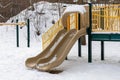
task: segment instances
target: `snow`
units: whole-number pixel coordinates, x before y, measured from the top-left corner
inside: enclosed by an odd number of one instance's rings
[[[100,31],[102,32],[98,31],[100,32],[92,32],[92,34],[120,34],[120,32],[112,32],[114,31],[110,32],[104,32]]]
[[[120,80],[120,53],[119,55],[120,49],[120,42],[105,42],[105,61],[101,61],[100,58],[100,42],[93,42],[93,47],[92,45],[93,51],[93,61],[92,63],[88,63],[87,61],[88,59],[87,55],[88,47],[87,49],[88,43],[84,46],[82,46],[82,56],[81,58],[77,57],[78,51],[78,45],[77,41],[71,50],[68,56],[68,60],[66,60],[58,67],[55,69],[62,70],[64,71],[58,74],[52,74],[47,72],[43,72],[26,68],[25,64],[25,60],[30,57],[34,56],[38,54],[42,51],[41,46],[42,48],[41,41],[42,40],[33,40],[36,39],[36,38],[32,36],[34,32],[32,33],[31,34],[32,38],[31,39],[31,44],[29,49],[26,45],[26,35],[25,37],[26,31],[26,27],[22,27],[24,28],[20,30],[20,47],[16,47],[16,31],[15,27],[5,26],[0,26],[0,80]]]
[[[25,66],[25,60],[29,57],[35,56],[36,55],[40,53],[41,51],[40,49],[41,47],[39,42],[35,43],[32,43],[32,45],[29,49],[25,46],[23,46],[18,48],[14,45],[15,38],[12,37],[16,35],[14,35],[9,37],[7,35],[3,35],[5,36],[0,36],[1,40],[0,41],[0,78],[2,80],[27,80],[64,80],[62,79],[67,80],[119,80],[120,78],[120,59],[120,53],[119,55],[120,49],[120,43],[118,42],[106,42],[105,45],[105,61],[100,61],[100,43],[98,42],[93,42],[93,63],[88,63],[87,60],[87,44],[86,46],[82,46],[82,56],[81,58],[77,57],[77,41],[76,43],[71,50],[68,56],[68,60],[67,61],[65,60],[62,65],[55,69],[62,70],[63,70],[63,72],[58,74],[51,74],[46,72],[42,72],[35,70],[27,69]],[[8,37],[8,39],[6,38],[4,37]],[[11,32],[10,32],[11,34],[13,33]],[[2,35],[2,33],[0,34]],[[114,47],[116,48],[113,48]]]
[[[55,44],[51,47],[50,51],[52,52],[55,48],[56,46],[57,48],[57,46],[62,39],[63,39],[64,35],[63,35],[58,39],[59,40],[55,42]]]
[[[70,5],[72,6],[68,6],[65,10],[63,14],[70,12],[78,12],[84,14],[86,11],[84,7],[84,5]]]

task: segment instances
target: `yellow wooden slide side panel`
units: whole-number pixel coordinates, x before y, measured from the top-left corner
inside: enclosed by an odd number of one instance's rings
[[[56,25],[55,23],[52,27],[51,26],[49,30],[42,35],[42,48],[45,49],[50,43],[58,32],[63,29],[63,27],[61,23],[61,18],[57,23],[56,21]]]
[[[64,28],[62,25],[61,20],[61,18],[59,21],[55,23],[51,28],[50,26],[50,29],[42,35],[42,48],[45,49],[51,42],[57,33]],[[68,31],[71,29],[78,29],[78,13],[73,13],[72,15],[71,13],[69,17],[68,15],[67,23],[67,27]]]

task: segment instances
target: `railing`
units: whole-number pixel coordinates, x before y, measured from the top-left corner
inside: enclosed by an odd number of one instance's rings
[[[20,43],[19,36],[19,27],[21,27],[21,28],[25,26],[27,26],[27,47],[30,47],[30,21],[31,20],[27,19],[27,22],[19,22],[17,18],[16,23],[2,23],[4,22],[0,23],[0,27],[7,26],[5,25],[10,25],[12,27],[16,27],[16,44],[18,48],[19,46],[19,41]]]
[[[120,4],[97,4],[95,5],[94,3],[92,10],[92,31],[95,32],[120,32]]]

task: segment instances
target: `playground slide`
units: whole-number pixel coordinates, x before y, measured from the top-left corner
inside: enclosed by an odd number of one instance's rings
[[[36,68],[37,70],[44,71],[49,71],[54,68],[58,66],[64,61],[70,50],[76,41],[77,40],[81,37],[85,35],[86,33],[86,28],[83,28],[79,30],[78,31],[74,29],[70,30],[59,43],[55,48],[53,52],[47,57],[41,59],[41,58],[37,61]]]
[[[49,54],[53,51],[54,47],[58,46],[57,45],[63,37],[65,35],[66,31],[65,29],[61,29],[63,30],[59,31],[53,40],[48,46],[48,47],[41,52],[41,53],[34,57],[28,58],[25,63],[25,65],[29,68],[34,68],[36,64],[36,62],[40,59],[44,58],[45,57],[49,55],[47,54]]]

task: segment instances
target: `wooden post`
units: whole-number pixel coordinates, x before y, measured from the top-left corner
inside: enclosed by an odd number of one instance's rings
[[[70,28],[70,14],[67,19],[67,29],[69,32]]]

